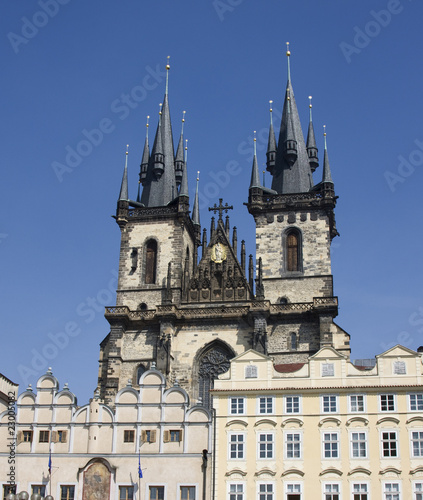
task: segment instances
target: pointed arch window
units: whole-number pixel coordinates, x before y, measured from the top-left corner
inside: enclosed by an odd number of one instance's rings
[[[214,387],[214,381],[219,375],[228,371],[230,365],[230,361],[235,355],[223,345],[217,345],[215,344],[205,351],[199,360],[198,383],[198,395],[205,407],[211,408],[212,399],[209,392]]]
[[[296,229],[290,229],[285,236],[285,245],[286,267],[286,271],[291,272],[302,272],[302,264],[301,233]]]
[[[136,384],[138,385],[140,381],[140,379],[143,374],[146,370],[145,366],[142,364],[141,364],[137,367],[136,374]]]
[[[145,284],[152,284],[156,283],[157,254],[157,242],[152,239],[147,242],[146,247],[145,272]]]

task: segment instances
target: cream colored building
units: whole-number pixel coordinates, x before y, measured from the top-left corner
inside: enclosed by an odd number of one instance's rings
[[[17,439],[16,472],[17,492],[40,493],[43,497],[50,493],[56,500],[80,500],[84,499],[119,500],[137,499],[160,500],[165,499],[198,500],[209,496],[211,462],[203,450],[210,450],[210,413],[200,405],[190,408],[187,393],[176,385],[166,390],[164,377],[158,370],[152,369],[142,374],[137,391],[129,385],[120,390],[116,397],[114,410],[103,404],[98,397],[94,397],[89,404],[79,407],[75,397],[66,386],[60,390],[58,381],[50,371],[38,380],[36,391],[27,390],[20,395],[17,402]],[[0,471],[2,498],[5,498],[6,476],[9,469],[6,446],[7,430],[7,412],[2,412],[1,417],[0,438]],[[139,462],[143,478],[139,478]],[[51,476],[48,470],[51,455]]]
[[[397,346],[376,357],[376,366],[366,370],[357,368],[344,356],[331,347],[323,347],[304,364],[274,366],[271,358],[252,350],[247,351],[232,360],[230,370],[219,377],[212,392],[217,424],[217,463],[215,485],[218,500],[423,500],[423,383],[421,354],[403,347]]]

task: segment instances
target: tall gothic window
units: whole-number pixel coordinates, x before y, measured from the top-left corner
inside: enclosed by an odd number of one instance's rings
[[[301,238],[300,234],[297,230],[293,229],[287,233],[286,238],[286,271],[301,271]]]
[[[145,273],[145,284],[152,284],[156,283],[156,278],[157,256],[157,242],[152,239],[147,242],[146,247]]]
[[[204,406],[210,409],[212,401],[209,391],[214,387],[214,381],[219,375],[228,371],[230,364],[230,360],[235,356],[223,345],[217,345],[215,344],[203,353],[199,362],[199,397],[202,401]]]

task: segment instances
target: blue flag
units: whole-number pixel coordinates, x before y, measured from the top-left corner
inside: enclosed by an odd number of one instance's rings
[[[142,472],[140,461],[140,453],[139,455],[139,462],[138,473],[140,480],[143,477]]]
[[[50,475],[51,473],[52,467],[51,452],[51,448],[49,451],[48,471]]]

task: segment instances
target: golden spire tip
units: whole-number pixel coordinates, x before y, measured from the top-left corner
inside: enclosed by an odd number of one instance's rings
[[[167,59],[166,70],[170,70],[170,63],[169,65],[170,56],[167,56]]]
[[[289,42],[286,42],[287,49],[286,54],[288,57],[291,55],[289,44]]]

